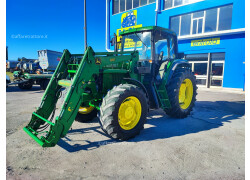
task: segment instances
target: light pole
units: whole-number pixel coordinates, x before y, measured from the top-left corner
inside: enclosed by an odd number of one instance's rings
[[[158,13],[160,13],[160,2],[161,4],[160,0],[156,0],[156,4],[155,15],[155,26],[157,26],[158,17]]]
[[[87,49],[87,20],[86,13],[87,15],[86,10],[86,0],[84,0],[84,36],[85,44],[84,42],[85,50]]]

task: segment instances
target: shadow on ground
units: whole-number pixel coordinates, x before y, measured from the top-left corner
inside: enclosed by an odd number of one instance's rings
[[[165,139],[178,136],[182,136],[203,131],[207,131],[213,129],[221,127],[225,123],[229,123],[234,120],[238,119],[245,115],[245,102],[243,101],[234,102],[222,101],[208,102],[210,101],[197,101],[194,110],[191,115],[186,118],[182,119],[173,119],[168,116],[161,110],[152,111],[149,113],[147,123],[151,126],[141,131],[140,135],[128,141],[129,142],[151,141],[158,139]],[[109,140],[99,141],[94,141],[94,142],[82,140],[80,141],[85,143],[81,145],[79,141],[74,141],[66,137],[59,141],[58,145],[69,152],[74,152],[82,150],[90,150],[95,149],[101,146],[116,143],[122,142],[109,138]],[[100,126],[93,126],[95,127],[70,130],[68,134],[73,136],[80,133],[84,135],[84,133],[91,133],[94,131],[108,137],[101,129]],[[93,120],[93,123],[97,123],[97,118]],[[75,143],[74,146],[70,144]]]
[[[43,89],[42,91],[39,85],[33,85],[33,86],[32,88],[27,90],[25,89],[21,89],[16,85],[11,85],[6,88],[6,92],[27,92],[29,91],[33,93],[44,93]]]

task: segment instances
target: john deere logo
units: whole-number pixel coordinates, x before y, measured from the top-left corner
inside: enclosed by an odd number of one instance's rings
[[[101,63],[101,59],[99,58],[95,58],[95,64],[100,65]]]

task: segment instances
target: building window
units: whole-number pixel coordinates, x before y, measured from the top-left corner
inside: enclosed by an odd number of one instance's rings
[[[115,14],[123,12],[131,9],[136,8],[140,6],[143,6],[148,4],[155,3],[156,0],[113,0],[113,14]]]
[[[172,3],[174,2],[171,0],[165,0],[165,9],[171,8],[173,5]]]
[[[128,10],[132,9],[132,0],[126,0],[126,10]]]
[[[191,23],[190,25],[191,19],[191,14],[185,14],[187,15],[182,15],[181,20],[181,25],[180,34],[181,36],[185,35],[189,35],[190,33],[190,29]]]
[[[164,2],[164,9],[168,9],[174,7],[175,7],[183,5],[194,3],[201,1],[203,0],[164,0],[165,4]]]
[[[211,32],[216,31],[217,21],[217,15],[218,9],[216,8],[214,9],[206,10],[205,13],[206,11],[205,27],[205,32]]]
[[[208,87],[214,87],[212,86],[221,87],[223,84],[224,69],[225,57],[225,53],[210,53],[208,54],[190,54],[185,56],[185,59],[188,60],[192,67],[192,72],[193,70],[195,77],[196,75],[196,81],[197,85],[200,85]]]
[[[185,58],[186,59],[188,60],[192,67],[192,70],[194,74],[196,77],[196,81],[197,85],[207,86],[206,85],[208,81],[207,82],[208,60],[208,54],[188,54],[190,55],[186,55]]]
[[[200,11],[200,12],[193,13],[192,16],[192,34],[199,34],[203,32],[203,31],[202,27],[203,29],[204,15],[204,11]]]
[[[125,0],[120,0],[120,11],[125,11]],[[118,10],[117,14],[119,12]]]
[[[183,4],[183,1],[181,0],[174,0],[174,6],[178,6]]]
[[[139,7],[139,0],[133,0],[133,8]]]
[[[113,0],[113,14],[115,14],[119,12],[119,0]]]
[[[140,4],[141,6],[146,5],[148,0],[140,0]]]
[[[231,29],[232,17],[232,9],[233,9],[232,5],[229,6],[221,7],[220,10],[219,25],[218,30],[224,30]]]
[[[170,29],[171,29],[177,33],[177,35],[181,36],[188,35],[192,35],[205,33],[219,31],[231,29],[232,17],[232,11],[233,7],[232,5],[228,5],[228,6],[210,9],[187,14],[173,17],[171,17],[170,22]],[[178,25],[178,21],[179,23],[179,28]]]
[[[171,23],[170,21],[171,25],[171,29],[178,35],[179,35],[180,19],[180,16],[175,17],[171,18]]]

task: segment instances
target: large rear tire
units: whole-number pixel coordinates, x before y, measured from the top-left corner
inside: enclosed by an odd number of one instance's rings
[[[84,122],[88,122],[92,120],[96,117],[97,117],[97,112],[98,112],[96,108],[95,110],[95,108],[91,106],[86,106],[88,107],[80,107],[77,115],[75,119],[76,121],[84,123]]]
[[[171,106],[171,108],[167,109],[165,109],[166,114],[167,114],[172,117],[177,118],[184,118],[188,116],[192,110],[195,104],[197,92],[196,79],[194,75],[190,69],[186,69],[182,68],[177,70],[176,69],[169,83],[166,88],[167,90]]]
[[[138,87],[134,85],[128,84],[120,84],[122,85],[115,86],[112,90],[108,91],[107,95],[103,98],[102,104],[100,108],[100,121],[102,128],[107,134],[113,138],[123,140],[127,140],[139,134],[144,127],[148,110],[147,98],[144,92]]]

